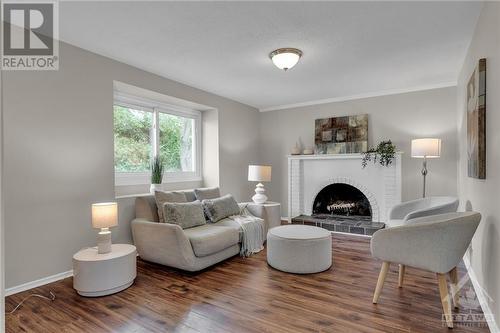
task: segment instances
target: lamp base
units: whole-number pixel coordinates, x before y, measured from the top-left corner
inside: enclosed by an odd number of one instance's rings
[[[98,234],[97,240],[98,254],[103,254],[111,252],[111,243],[112,245],[111,238],[111,231],[107,228],[101,228],[101,230]]]
[[[261,183],[260,183],[256,185],[255,193],[256,193],[252,198],[253,202],[257,204],[264,204],[266,201],[267,203],[268,198],[265,194],[265,189],[263,184]]]

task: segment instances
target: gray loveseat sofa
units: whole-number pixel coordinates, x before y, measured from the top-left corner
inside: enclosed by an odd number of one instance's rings
[[[240,250],[240,226],[231,219],[224,219],[216,223],[211,223],[183,230],[179,225],[164,223],[159,223],[156,201],[153,195],[136,198],[135,207],[136,217],[131,223],[133,239],[139,255],[144,260],[169,266],[188,271],[198,271],[238,254]],[[194,191],[183,191],[188,201],[196,201]]]

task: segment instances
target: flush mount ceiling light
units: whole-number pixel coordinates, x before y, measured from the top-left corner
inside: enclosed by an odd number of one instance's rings
[[[270,52],[269,56],[276,67],[285,71],[295,66],[298,62],[302,55],[302,51],[298,49],[294,48],[281,48]]]

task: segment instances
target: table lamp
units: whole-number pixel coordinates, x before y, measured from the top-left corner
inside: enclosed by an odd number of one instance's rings
[[[412,140],[411,145],[411,156],[414,158],[423,158],[423,166],[421,172],[423,179],[423,196],[425,199],[426,191],[426,176],[428,172],[427,167],[427,158],[436,158],[440,157],[441,149],[441,140],[436,138],[423,138],[421,139],[416,139]]]
[[[264,204],[268,199],[265,194],[265,190],[264,186],[261,182],[267,182],[271,181],[271,166],[249,165],[248,170],[248,181],[255,181],[259,182],[256,186],[255,192],[256,194],[251,199],[257,204]]]
[[[101,228],[97,238],[98,246],[98,253],[103,254],[111,252],[111,232],[109,228],[118,225],[117,212],[118,211],[116,202],[109,202],[107,203],[98,203],[92,204],[92,224],[94,228]]]

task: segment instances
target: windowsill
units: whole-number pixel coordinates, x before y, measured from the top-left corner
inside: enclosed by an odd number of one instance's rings
[[[115,185],[115,193],[120,193],[117,195],[115,195],[115,199],[131,198],[150,195],[149,191],[150,183],[142,182],[135,183],[129,183],[125,184]],[[162,183],[165,191],[170,191],[183,190],[197,187],[202,186],[203,180],[201,177],[193,177],[191,178],[186,178],[174,180],[175,179],[165,180]],[[199,183],[199,185],[191,186],[187,183]],[[126,193],[126,188],[133,189],[130,193]],[[138,191],[134,193],[133,190]]]
[[[115,173],[115,187],[122,186],[139,186],[150,185],[151,174],[147,173]],[[194,172],[186,172],[186,174],[181,173],[167,174],[169,173],[164,174],[162,184],[172,184],[188,182],[198,182],[202,181],[202,177],[198,175]]]
[[[151,193],[141,193],[139,194],[131,194],[115,196],[115,199],[121,199],[130,198],[141,197],[151,195]]]

